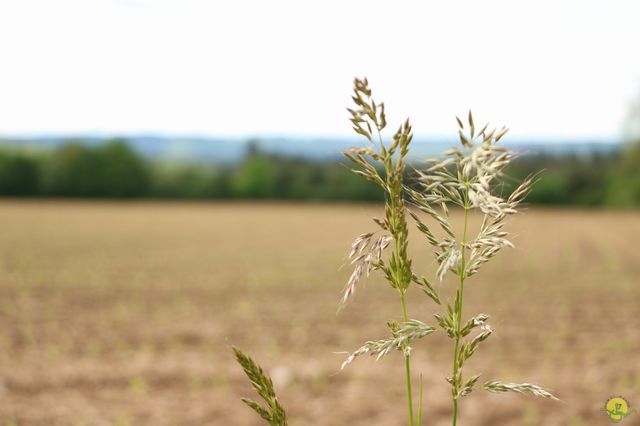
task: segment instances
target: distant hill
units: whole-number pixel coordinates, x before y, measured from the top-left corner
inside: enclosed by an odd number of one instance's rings
[[[338,158],[341,152],[351,146],[361,146],[365,143],[360,139],[340,138],[314,138],[270,137],[255,139],[192,137],[169,137],[150,135],[122,136],[133,149],[150,159],[180,161],[214,163],[233,163],[239,161],[245,154],[250,144],[255,144],[263,151],[279,155],[324,161]],[[619,149],[620,144],[610,140],[592,140],[578,141],[570,140],[544,141],[510,140],[505,142],[505,146],[524,154],[542,153],[555,156],[569,154],[584,155],[612,153]],[[62,137],[6,138],[0,139],[0,144],[20,149],[36,150],[53,148],[67,142],[78,142],[88,144],[100,144],[113,138],[90,136]],[[456,139],[416,138],[413,143],[412,155],[414,159],[433,157],[457,143]]]

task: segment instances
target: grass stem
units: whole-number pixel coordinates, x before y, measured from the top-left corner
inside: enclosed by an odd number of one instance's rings
[[[407,353],[405,353],[405,363],[406,377],[407,391],[408,405],[409,425],[414,426],[413,401],[412,397],[411,376],[410,355]],[[405,290],[400,288],[400,297],[403,313],[404,322],[406,323],[408,320],[405,298]]]
[[[468,179],[465,183],[465,196],[464,217],[463,234],[461,244],[461,262],[459,287],[457,297],[458,300],[456,312],[455,333],[456,333],[453,359],[453,379],[457,381],[458,371],[458,364],[460,341],[460,336],[462,315],[465,275],[465,258],[468,223],[469,201],[469,183]],[[452,425],[456,426],[457,422],[458,406],[458,400],[457,395],[453,394],[453,416]],[[458,392],[460,384],[458,386],[454,386],[454,393]]]
[[[417,422],[417,426],[421,426],[422,424],[423,401],[423,380],[422,373],[420,374],[419,399],[419,404]]]

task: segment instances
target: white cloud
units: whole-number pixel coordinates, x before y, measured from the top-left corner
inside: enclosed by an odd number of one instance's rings
[[[640,56],[635,53],[640,35],[640,3],[628,1],[481,1],[436,2],[420,1],[272,1],[122,0],[44,1],[0,1],[0,133],[129,132],[157,132],[248,135],[255,134],[349,134],[344,107],[348,105],[352,76],[367,75],[380,99],[386,101],[390,118],[399,120],[410,113],[418,134],[451,133],[455,129],[452,117],[471,107],[481,118],[508,125],[518,136],[616,136],[620,131],[629,101],[640,92]]]

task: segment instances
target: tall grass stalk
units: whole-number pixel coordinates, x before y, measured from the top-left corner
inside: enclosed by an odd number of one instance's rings
[[[455,147],[445,152],[443,158],[430,160],[430,166],[418,172],[418,189],[407,189],[414,205],[433,220],[441,230],[439,239],[428,225],[413,211],[411,215],[433,249],[438,265],[437,278],[442,282],[449,271],[457,277],[457,287],[453,304],[447,301],[446,312],[434,314],[438,324],[453,341],[452,375],[447,378],[451,388],[453,410],[452,425],[457,426],[460,399],[472,392],[480,375],[475,375],[465,380],[463,376],[463,368],[466,362],[494,331],[487,323],[489,315],[479,314],[463,322],[464,291],[467,280],[474,275],[503,248],[514,246],[508,239],[509,235],[505,228],[507,218],[517,212],[520,204],[536,179],[535,175],[527,177],[507,198],[500,195],[504,187],[502,180],[504,169],[514,157],[513,153],[497,144],[507,132],[507,128],[488,130],[487,124],[477,133],[471,111],[466,124],[458,117],[460,148]],[[483,387],[490,392],[530,392],[538,396],[556,399],[552,395],[538,386],[527,384],[514,384],[504,385],[497,381],[488,381]],[[456,232],[450,218],[448,206],[456,206],[463,210],[462,232]],[[469,228],[470,216],[475,213],[482,217],[481,225],[474,237]],[[470,340],[464,340],[477,327],[480,332]]]
[[[399,127],[388,144],[383,143],[382,132],[387,124],[384,103],[376,104],[366,79],[355,79],[353,96],[354,108],[348,108],[354,132],[367,138],[367,146],[349,149],[344,155],[356,166],[353,172],[380,186],[385,196],[385,217],[374,220],[379,230],[360,235],[353,244],[348,258],[355,267],[345,289],[342,304],[346,303],[353,294],[359,281],[364,273],[368,274],[373,270],[381,271],[390,286],[398,292],[402,311],[403,324],[408,324],[409,320],[407,311],[406,292],[413,279],[412,263],[407,252],[408,242],[408,229],[406,219],[405,192],[405,159],[413,137],[410,123],[408,119]],[[414,426],[416,420],[413,406],[410,339],[405,339],[395,348],[403,352],[406,377],[408,424]],[[391,322],[392,339],[397,339],[402,329],[399,324]],[[394,246],[388,259],[383,259],[383,251],[392,241]],[[368,343],[364,349],[374,354],[378,351]],[[424,328],[425,335],[434,330]],[[385,353],[379,352],[379,356]]]

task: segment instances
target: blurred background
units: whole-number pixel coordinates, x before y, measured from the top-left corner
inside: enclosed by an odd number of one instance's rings
[[[258,425],[261,421],[238,400],[252,391],[231,356],[230,345],[242,346],[269,370],[294,424],[345,425],[404,425],[403,369],[399,355],[378,362],[364,358],[340,373],[341,353],[386,335],[386,320],[401,317],[395,293],[374,276],[349,307],[336,315],[340,293],[350,268],[339,268],[354,237],[373,228],[371,217],[383,214],[379,189],[351,173],[339,152],[365,143],[351,132],[347,110],[353,77],[368,76],[376,101],[385,101],[390,132],[410,116],[415,136],[409,160],[416,166],[457,143],[455,116],[473,110],[476,121],[511,128],[503,144],[520,154],[507,171],[506,187],[534,171],[545,170],[528,199],[526,212],[511,222],[517,248],[501,254],[469,287],[469,315],[487,311],[497,332],[469,366],[493,380],[542,383],[564,400],[560,404],[517,396],[495,396],[477,392],[463,401],[462,422],[466,425],[599,425],[609,421],[601,410],[610,395],[623,395],[632,406],[640,406],[640,320],[637,241],[640,236],[640,62],[637,52],[639,4],[626,0],[550,2],[466,1],[448,3],[355,1],[341,2],[153,0],[1,1],[0,6],[0,331],[0,425]],[[415,347],[415,371],[424,373],[427,422],[446,425],[451,412],[446,374],[450,350],[443,336],[432,336]],[[414,265],[426,275],[433,274],[435,263],[419,233],[412,232]],[[428,321],[434,308],[415,291],[409,315]],[[450,295],[451,283],[443,282],[441,292]]]

